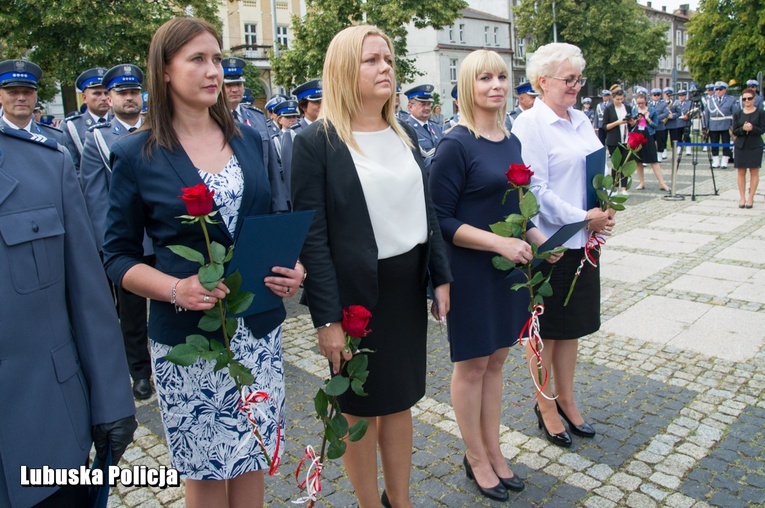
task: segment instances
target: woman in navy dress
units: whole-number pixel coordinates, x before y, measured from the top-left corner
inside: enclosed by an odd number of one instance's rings
[[[458,97],[461,110],[460,122],[440,141],[431,169],[429,182],[454,278],[451,288],[451,310],[447,317],[451,359],[454,363],[451,392],[456,417],[466,448],[464,463],[468,477],[475,480],[483,496],[501,500],[508,499],[507,489],[521,491],[525,485],[508,467],[499,445],[499,425],[503,383],[502,370],[510,346],[517,342],[521,327],[528,317],[528,294],[522,291],[513,292],[504,272],[494,269],[491,258],[498,254],[516,263],[525,263],[533,259],[530,244],[516,238],[504,238],[491,232],[488,225],[503,220],[506,215],[519,212],[517,193],[510,193],[503,205],[502,198],[509,185],[505,174],[512,163],[522,163],[520,141],[508,133],[504,125],[508,88],[508,70],[500,56],[493,51],[479,50],[470,54],[461,64],[458,79]],[[533,225],[526,236],[539,245],[547,239]]]

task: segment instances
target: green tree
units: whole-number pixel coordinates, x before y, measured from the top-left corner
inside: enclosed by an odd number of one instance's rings
[[[656,23],[650,20],[635,0],[556,0],[555,5],[555,19],[553,20],[552,0],[526,0],[514,8],[519,37],[530,37],[531,50],[553,41],[553,24],[557,25],[557,41],[577,45],[582,51],[587,64],[585,73],[593,82],[600,83],[604,78],[607,85],[620,81],[633,83],[648,80],[660,57],[666,54],[667,48],[665,33],[668,28],[667,23]]]
[[[0,4],[0,58],[5,59],[23,57],[35,62],[44,70],[44,76],[39,96],[44,100],[50,99],[57,92],[55,82],[71,86],[79,73],[89,68],[99,66],[108,68],[119,63],[132,63],[145,69],[149,43],[156,29],[173,16],[192,14],[210,21],[219,27],[216,2],[204,0],[9,0]]]
[[[292,26],[294,35],[291,48],[281,51],[279,57],[271,56],[271,63],[277,85],[290,89],[310,79],[321,76],[326,50],[334,35],[346,27],[362,23],[366,14],[366,22],[380,28],[392,39],[396,56],[396,78],[405,83],[418,75],[413,59],[407,58],[406,38],[407,34],[406,24],[412,22],[416,28],[432,27],[438,30],[454,21],[458,16],[458,11],[468,5],[464,0],[368,0],[360,2],[356,0],[307,0],[307,13],[304,19],[293,15]]]
[[[684,53],[684,57],[695,80],[699,83],[714,82],[720,80],[727,81],[733,78],[739,83],[755,77],[763,67],[761,56],[765,53],[765,4],[760,0],[702,0],[697,13],[690,19],[688,27],[689,41]]]

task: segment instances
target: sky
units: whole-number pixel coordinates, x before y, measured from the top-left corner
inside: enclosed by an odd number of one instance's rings
[[[699,0],[650,0],[653,8],[657,10],[661,10],[662,6],[666,6],[668,11],[670,12],[678,9],[681,4],[689,4],[692,11],[698,9]],[[648,0],[638,0],[639,4],[646,5]]]

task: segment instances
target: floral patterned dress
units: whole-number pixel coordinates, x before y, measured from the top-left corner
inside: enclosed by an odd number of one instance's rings
[[[214,362],[200,359],[187,368],[163,360],[172,347],[151,341],[152,363],[162,419],[170,452],[172,465],[184,478],[201,480],[233,478],[247,472],[269,468],[245,412],[239,409],[240,395],[227,369],[214,372]],[[271,399],[252,408],[258,428],[269,455],[273,457],[279,440],[279,454],[284,448],[284,382],[281,325],[262,338],[254,337],[242,319],[238,319],[238,328],[230,342],[235,358],[251,371],[256,379],[250,389],[265,391]],[[220,211],[220,218],[234,235],[243,188],[242,171],[237,159],[233,154],[226,167],[218,175],[199,171],[200,176],[208,188],[215,191],[214,200]]]

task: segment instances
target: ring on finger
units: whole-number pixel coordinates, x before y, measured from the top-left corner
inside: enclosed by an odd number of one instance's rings
[[[210,299],[209,295],[204,295],[203,300],[204,303],[208,303],[210,300]]]
[[[291,287],[290,289],[290,287],[286,287],[285,292],[287,294],[291,293],[290,292]]]

